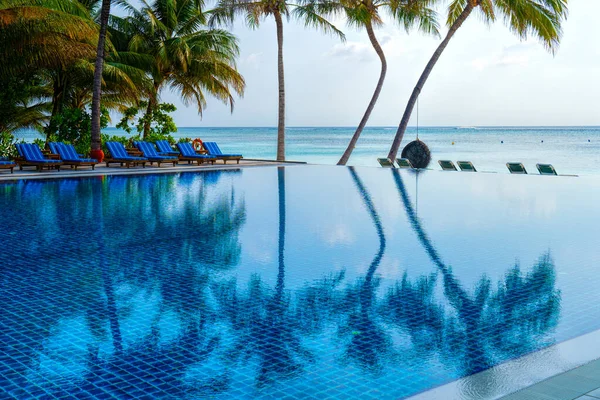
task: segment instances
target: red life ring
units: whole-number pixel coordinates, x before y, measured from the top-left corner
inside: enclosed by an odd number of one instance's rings
[[[194,149],[194,150],[198,151],[203,149],[203,143],[201,139],[197,138],[192,141],[192,145]]]

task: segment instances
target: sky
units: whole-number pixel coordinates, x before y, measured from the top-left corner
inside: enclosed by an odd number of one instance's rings
[[[419,101],[419,126],[555,126],[600,125],[600,47],[596,43],[600,35],[600,0],[571,0],[567,20],[563,26],[563,36],[560,46],[553,56],[533,37],[523,42],[507,28],[501,19],[488,27],[477,15],[472,15],[454,36],[427,81]],[[374,91],[380,70],[380,62],[370,44],[365,31],[348,27],[341,18],[333,21],[346,35],[346,43],[292,21],[284,23],[284,53],[286,88],[286,126],[357,126]],[[237,67],[244,77],[247,85],[243,98],[237,98],[234,110],[214,99],[210,99],[201,119],[195,106],[184,106],[176,94],[165,90],[162,95],[162,101],[174,103],[179,109],[173,114],[178,127],[223,127],[250,126],[273,127],[277,125],[277,52],[275,22],[267,18],[256,31],[246,28],[241,19],[231,29],[238,38],[241,51]],[[381,95],[369,121],[369,126],[397,126],[416,81],[441,39],[412,31],[407,34],[401,27],[389,21],[375,32],[383,46],[388,62],[388,73]],[[443,25],[447,3],[438,10]],[[411,126],[417,124],[416,111],[409,122]]]

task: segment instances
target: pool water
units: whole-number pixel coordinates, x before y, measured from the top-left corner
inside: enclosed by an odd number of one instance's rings
[[[416,394],[600,328],[599,219],[600,179],[425,171],[420,173],[376,168],[293,166],[187,173],[23,181],[0,184],[0,398],[119,398],[217,399],[234,398],[398,399]],[[492,398],[504,384],[486,388]]]

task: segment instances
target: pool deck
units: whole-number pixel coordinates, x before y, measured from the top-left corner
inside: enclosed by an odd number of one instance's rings
[[[106,167],[105,163],[98,164],[94,171],[89,167],[81,167],[76,170],[66,166],[62,167],[60,171],[43,169],[43,171],[38,171],[33,167],[26,167],[22,170],[15,168],[12,175],[9,170],[0,170],[0,181],[11,181],[25,179],[41,179],[64,178],[86,177],[108,175],[129,175],[186,172],[194,172],[210,170],[235,169],[248,167],[271,166],[288,166],[292,165],[305,164],[301,162],[281,162],[269,160],[249,159],[242,159],[239,164],[231,161],[225,164],[221,161],[217,161],[214,165],[210,164],[188,164],[183,162],[174,167],[172,164],[163,164],[160,168],[156,165],[148,165],[144,168],[138,166],[129,168],[121,167],[116,164],[110,167]]]

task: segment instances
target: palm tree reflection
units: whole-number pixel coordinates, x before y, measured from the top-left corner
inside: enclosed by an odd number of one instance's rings
[[[463,375],[470,375],[485,369],[499,362],[540,348],[550,343],[549,334],[558,322],[560,309],[560,291],[555,288],[555,268],[549,253],[541,256],[531,272],[523,276],[518,265],[509,271],[503,281],[499,282],[497,290],[493,291],[490,280],[484,276],[479,281],[472,295],[465,290],[449,266],[445,265],[436,249],[424,230],[413,208],[399,172],[395,169],[392,173],[401,199],[412,227],[429,257],[443,276],[444,295],[457,314],[446,321],[443,338],[444,357],[454,366],[460,365]]]
[[[234,344],[228,353],[229,360],[237,364],[240,360],[246,363],[252,359],[257,359],[256,374],[256,385],[260,387],[283,378],[289,378],[301,373],[305,364],[313,359],[313,355],[302,345],[298,334],[299,326],[290,307],[290,297],[285,290],[285,243],[286,221],[285,180],[285,167],[279,167],[277,172],[278,184],[278,270],[275,288],[271,289],[264,283],[259,275],[253,275],[250,280],[247,293],[238,293],[236,280],[216,285],[216,291],[220,306],[233,327]]]
[[[375,276],[376,271],[380,264],[386,248],[386,239],[380,217],[366,188],[353,167],[348,167],[350,174],[373,223],[379,240],[378,250],[370,264],[365,277],[355,285],[348,288],[343,299],[342,308],[348,314],[348,318],[339,328],[339,333],[344,340],[348,342],[345,356],[365,369],[375,372],[381,371],[385,357],[391,350],[391,340],[386,329],[377,322],[377,297],[376,292],[380,282]]]

